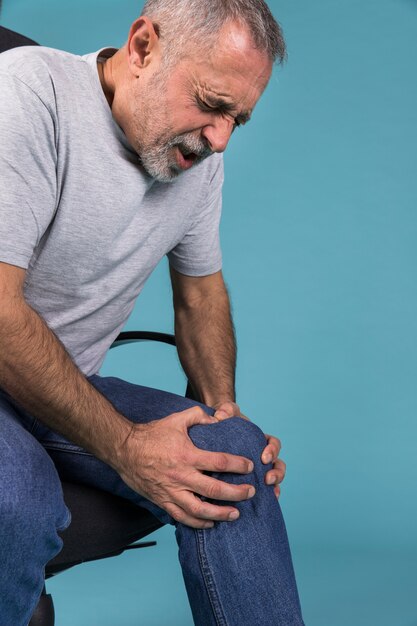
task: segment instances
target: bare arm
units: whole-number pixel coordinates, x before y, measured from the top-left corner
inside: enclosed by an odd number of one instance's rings
[[[0,262],[0,386],[14,398],[28,411],[50,427],[58,431],[72,441],[84,447],[106,462],[114,466],[117,462],[118,453],[130,432],[131,423],[116,410],[88,381],[74,364],[63,346],[41,318],[26,302],[23,296],[24,269]]]
[[[39,315],[25,302],[23,291],[25,270],[0,262],[0,386],[31,414],[75,443],[82,446],[113,467],[130,487],[170,513],[176,520],[191,526],[201,528],[213,525],[213,520],[227,521],[231,513],[239,513],[233,506],[219,506],[200,500],[196,494],[225,501],[240,501],[252,496],[249,485],[232,485],[208,476],[203,472],[212,471],[246,473],[253,470],[252,463],[243,457],[228,454],[208,452],[196,448],[188,435],[188,428],[194,424],[212,423],[214,419],[198,407],[144,424],[133,424],[116,410],[88,381],[72,361],[63,346]]]
[[[195,391],[204,403],[217,408],[222,402],[235,401],[236,345],[229,298],[221,271],[205,277],[191,277],[180,274],[171,267],[171,278],[173,289],[175,316],[175,333],[180,361]]]
[[[171,279],[173,288],[175,317],[175,333],[180,361],[194,389],[204,403],[217,409],[215,415],[219,420],[238,415],[246,419],[235,402],[235,384],[236,344],[228,294],[221,272],[203,277],[189,277],[176,272],[171,266]],[[280,491],[279,483],[284,479],[286,468],[285,464],[278,456],[281,446],[279,439],[270,435],[266,435],[266,446],[262,455],[262,461],[266,464],[272,462],[274,467],[265,474],[265,483],[274,485],[275,493],[279,497]]]

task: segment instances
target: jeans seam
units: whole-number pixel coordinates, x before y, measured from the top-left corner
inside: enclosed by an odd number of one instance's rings
[[[65,520],[57,525],[57,531],[60,532],[61,532],[67,529],[70,524],[72,520],[71,512],[67,509]]]
[[[213,576],[209,566],[205,546],[205,539],[207,531],[196,529],[197,550],[202,574],[205,584],[208,596],[217,626],[228,626],[228,625],[221,603]]]

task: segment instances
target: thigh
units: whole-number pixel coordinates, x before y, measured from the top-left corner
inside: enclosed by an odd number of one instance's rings
[[[85,484],[124,497],[149,510],[163,523],[173,523],[171,517],[164,511],[160,509],[135,492],[125,484],[115,470],[84,449],[68,440],[58,433],[36,421],[32,428],[33,434],[51,457],[62,480]],[[133,384],[114,377],[92,376],[89,380],[114,406],[121,413],[133,422],[138,423],[146,423],[157,419],[161,419],[172,413],[181,411],[200,403],[169,392]],[[204,407],[207,412],[214,412],[208,407]]]
[[[173,523],[172,518],[164,511],[160,509],[127,486],[113,469],[85,450],[69,441],[56,432],[37,423],[33,432],[51,456],[62,479],[87,484],[129,499],[152,512],[162,523]],[[132,384],[117,378],[93,376],[89,381],[123,414],[134,423],[144,423],[163,418],[173,413],[185,410],[198,404],[208,412],[213,413],[213,409],[197,402],[172,393]],[[265,444],[265,437],[258,427],[247,421],[237,417],[208,425],[195,425],[189,429],[189,435],[195,445],[201,449],[238,454],[260,461],[260,455]],[[216,476],[231,483],[248,482],[248,475],[222,474]],[[260,467],[262,476],[268,468]]]
[[[62,529],[69,524],[69,513],[64,503],[61,484],[53,463],[45,450],[31,433],[36,422],[26,414],[22,414],[6,394],[0,391],[0,514],[3,532],[8,522],[12,526],[32,531],[44,522],[54,525],[58,529]]]
[[[200,405],[209,413],[214,413],[212,409],[198,402],[176,394],[161,390],[133,384],[117,378],[93,376],[89,379],[93,385],[110,400],[117,409],[132,421],[136,423],[144,423],[165,417],[173,413],[185,410],[193,406]]]
[[[0,393],[0,624],[27,624],[44,584],[44,570],[46,563],[54,557],[62,548],[62,540],[58,533],[69,525],[70,515],[64,503],[61,484],[55,468],[48,454],[30,432],[34,422],[28,415],[21,416],[18,410],[5,394]]]

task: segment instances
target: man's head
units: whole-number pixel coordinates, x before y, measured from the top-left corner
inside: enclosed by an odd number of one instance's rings
[[[150,175],[163,182],[174,180],[180,173],[213,153],[224,151],[234,129],[248,120],[270,77],[274,61],[283,61],[285,54],[285,46],[281,31],[263,0],[148,0],[144,7],[142,16],[132,25],[128,41],[122,51],[123,57],[112,64],[114,72],[108,70],[113,113]]]
[[[156,26],[163,46],[167,49],[166,62],[175,62],[185,54],[190,44],[194,44],[201,51],[211,52],[216,43],[225,24],[232,22],[240,24],[249,32],[252,42],[259,51],[267,54],[272,62],[278,61],[282,62],[285,56],[285,45],[281,30],[264,0],[147,0],[143,8],[142,15],[148,16]]]

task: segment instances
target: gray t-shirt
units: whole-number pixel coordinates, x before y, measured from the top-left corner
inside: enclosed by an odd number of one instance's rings
[[[164,255],[168,255],[170,263],[177,271],[190,276],[210,275],[222,268],[218,231],[221,209],[221,190],[223,179],[223,162],[220,155],[213,155],[169,184],[158,183],[148,176],[122,131],[114,121],[100,84],[96,62],[99,52],[82,57],[47,48],[25,47],[0,54],[0,260],[27,269],[25,291],[26,300],[43,318],[64,344],[77,365],[87,376],[99,370],[107,350],[125,323],[146,280]]]

